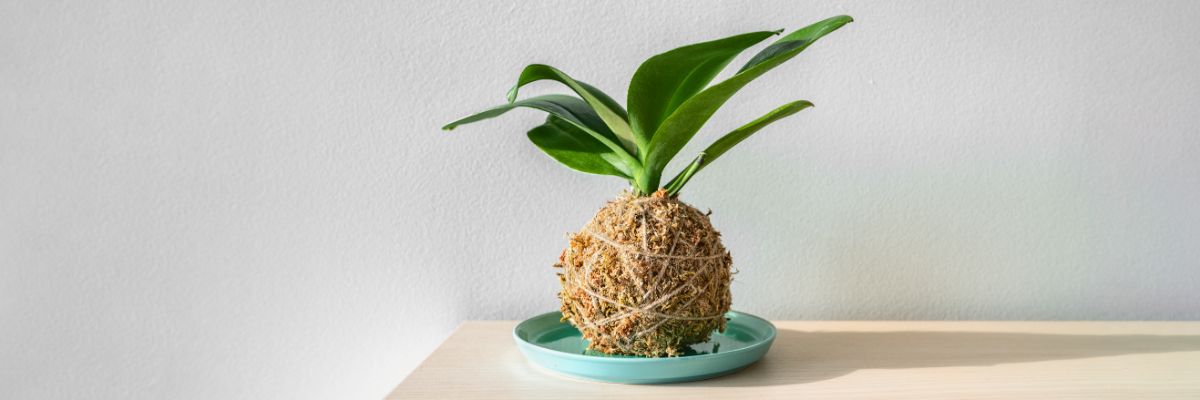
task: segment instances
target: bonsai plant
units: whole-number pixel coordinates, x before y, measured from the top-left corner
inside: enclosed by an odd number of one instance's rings
[[[787,103],[717,139],[672,178],[662,183],[664,169],[721,105],[751,81],[799,54],[816,40],[852,21],[849,16],[834,16],[784,36],[754,55],[729,78],[710,86],[713,79],[742,51],[783,31],[754,32],[681,47],[649,58],[637,69],[628,87],[627,110],[605,93],[548,65],[527,65],[507,95],[507,103],[449,123],[443,129],[492,118],[522,106],[547,112],[546,122],[528,131],[527,137],[546,154],[570,168],[587,173],[615,176],[628,181],[631,188],[603,207],[583,229],[569,236],[569,244],[559,257],[561,313],[589,342],[589,349],[606,353],[656,357],[679,355],[685,346],[706,341],[714,330],[723,331],[731,301],[732,259],[706,214],[678,200],[679,193],[692,178],[734,146],[771,123],[814,105],[804,99]],[[519,88],[539,80],[558,81],[576,95],[551,94],[518,100]]]

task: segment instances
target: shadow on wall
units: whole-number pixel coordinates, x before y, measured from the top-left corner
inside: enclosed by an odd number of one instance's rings
[[[1133,354],[1200,351],[1200,335],[1076,335],[972,332],[811,332],[781,329],[772,350],[763,360],[732,376],[679,385],[707,387],[798,384],[835,378],[863,369],[895,369],[970,366],[986,366],[1000,364],[1075,359]],[[739,376],[752,376],[756,379],[738,379]]]

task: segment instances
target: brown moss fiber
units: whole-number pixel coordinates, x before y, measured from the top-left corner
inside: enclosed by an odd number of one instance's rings
[[[719,232],[713,229],[708,215],[661,192],[641,197],[625,193],[603,207],[581,231],[570,235],[568,248],[564,250],[556,267],[563,268],[559,276],[562,288],[560,295],[563,319],[575,325],[590,343],[589,350],[612,354],[636,355],[654,357],[679,355],[687,345],[707,341],[714,330],[724,331],[725,325],[724,313],[728,311],[731,303],[732,259],[721,243]]]

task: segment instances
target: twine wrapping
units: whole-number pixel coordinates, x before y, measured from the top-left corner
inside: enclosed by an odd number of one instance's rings
[[[651,356],[678,355],[686,345],[706,341],[713,330],[723,330],[730,301],[729,284],[732,278],[731,258],[720,242],[719,233],[713,229],[707,215],[686,204],[660,193],[650,197],[636,197],[626,194],[606,205],[586,227],[570,237],[570,245],[560,258],[562,291],[560,295],[564,317],[577,327],[590,344],[589,349],[607,353]]]

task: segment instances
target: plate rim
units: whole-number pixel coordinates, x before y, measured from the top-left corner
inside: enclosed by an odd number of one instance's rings
[[[724,315],[729,318],[730,314],[759,321],[769,328],[766,337],[748,346],[721,353],[714,353],[700,354],[682,357],[615,357],[593,356],[571,353],[547,348],[533,343],[520,337],[518,333],[521,327],[534,320],[554,314],[558,314],[561,319],[561,311],[553,311],[539,314],[524,320],[514,326],[512,333],[513,339],[527,349],[556,357],[565,357],[571,359],[593,362],[642,363],[650,363],[696,361],[729,357],[753,351],[761,347],[770,346],[777,335],[777,328],[769,320],[745,312],[730,310]]]

